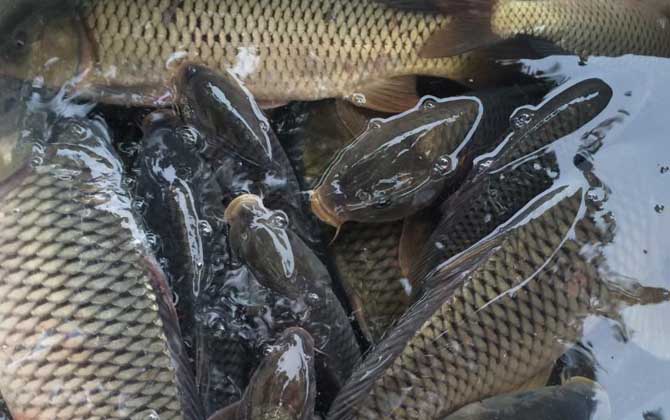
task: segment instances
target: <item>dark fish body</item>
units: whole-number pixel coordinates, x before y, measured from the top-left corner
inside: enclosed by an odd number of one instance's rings
[[[181,113],[186,121],[202,133],[206,143],[203,154],[212,167],[223,195],[222,200],[225,206],[238,195],[246,193],[259,194],[270,205],[284,211],[294,222],[291,227],[314,248],[318,247],[320,240],[315,220],[308,214],[300,192],[299,184],[290,162],[272,130],[268,120],[262,113],[248,90],[241,86],[238,79],[230,73],[219,75],[203,67],[187,64],[181,70],[177,80]]]
[[[304,242],[287,227],[291,222],[283,212],[268,210],[257,196],[244,195],[237,198],[226,210],[226,220],[230,226],[230,236],[231,250],[250,270],[262,285],[291,302],[295,318],[294,324],[303,328],[311,334],[320,355],[321,363],[339,384],[345,381],[360,359],[360,349],[346,313],[331,288],[332,282],[326,268]]]
[[[478,402],[469,405],[448,416],[443,420],[524,420],[528,419],[559,420],[569,419],[574,420],[590,420],[596,418],[605,420],[610,417],[609,399],[605,391],[599,384],[583,378],[573,378],[564,385],[547,387],[536,390],[494,397]]]
[[[449,197],[441,206],[443,214],[441,219],[412,269],[411,279],[420,284],[428,273],[438,265],[473,245],[515,214],[533,198],[550,187],[560,174],[555,155],[541,151],[555,141],[578,130],[599,114],[608,104],[612,94],[611,89],[600,80],[590,79],[578,83],[546,101],[536,109],[528,108],[519,110],[512,118],[513,124],[518,124],[499,149],[484,161],[484,170],[476,174],[455,194]]]
[[[15,418],[61,418],[74,419],[142,417],[156,415],[166,419],[203,418],[182,346],[180,332],[166,279],[147,246],[131,208],[131,199],[124,189],[122,170],[102,124],[94,120],[64,119],[53,125],[43,155],[36,151],[28,163],[0,184],[0,285],[4,298],[0,313],[2,351],[0,355],[0,390]]]
[[[543,87],[533,85],[524,87],[513,87],[474,92],[469,96],[439,100],[427,97],[415,108],[403,114],[384,120],[373,120],[366,131],[339,153],[329,166],[315,190],[312,199],[312,209],[323,221],[336,226],[345,221],[376,223],[400,220],[430,206],[440,197],[452,193],[470,171],[473,159],[480,154],[494,149],[508,129],[510,116],[519,106],[537,104],[545,91]]]
[[[314,361],[314,343],[310,335],[300,328],[293,327],[284,331],[274,344],[266,349],[264,357],[253,375],[241,401],[214,414],[209,420],[311,420],[314,413],[316,394],[316,387]]]
[[[335,157],[320,180],[311,197],[312,210],[322,221],[337,227],[348,221],[372,223],[379,223],[399,220],[429,205],[441,191],[445,184],[457,170],[459,153],[462,145],[478,124],[482,111],[481,102],[474,97],[462,97],[440,100],[427,96],[413,109],[388,119],[371,121],[367,130]]]

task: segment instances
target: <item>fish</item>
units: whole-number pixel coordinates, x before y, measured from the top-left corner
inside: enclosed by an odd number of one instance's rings
[[[461,97],[442,100],[426,96],[415,108],[385,120],[372,120],[367,130],[335,157],[311,194],[310,201],[313,213],[322,221],[337,228],[346,222],[379,223],[399,220],[432,203],[458,166],[458,154],[461,144],[470,136],[478,123],[483,110],[480,100],[472,97]]]
[[[31,141],[30,153],[16,171],[0,182],[0,289],[5,297],[0,308],[0,390],[14,418],[53,418],[88,419],[96,417],[119,418],[158,416],[167,419],[203,419],[201,406],[183,347],[180,330],[165,276],[154,257],[141,224],[133,211],[131,198],[123,183],[124,175],[120,161],[113,149],[104,123],[97,119],[58,116],[28,118],[23,121],[38,122],[49,120],[49,124],[16,128],[26,135],[21,141]],[[36,106],[34,113],[52,112]]]
[[[538,106],[523,107],[512,115],[512,131],[495,152],[481,158],[476,164],[477,173],[441,204],[442,214],[439,222],[415,261],[410,273],[410,278],[417,286],[415,293],[420,294],[423,289],[431,287],[427,274],[438,265],[468,248],[492,232],[502,223],[506,221],[536,196],[551,187],[560,173],[555,155],[543,152],[549,145],[582,128],[602,112],[610,102],[613,93],[611,87],[599,79],[586,79],[560,89]]]
[[[442,195],[452,190],[461,183],[472,167],[472,160],[481,153],[492,150],[502,139],[509,126],[509,118],[519,106],[538,103],[545,91],[541,86],[532,85],[527,87],[513,87],[488,90],[462,97],[440,99],[425,97],[419,105],[411,110],[385,120],[372,120],[367,130],[335,157],[320,180],[311,197],[312,211],[323,221],[335,227],[349,221],[368,223],[392,222],[403,219],[431,205]]]
[[[205,413],[210,414],[221,406],[238,400],[251,374],[253,357],[231,322],[226,323],[224,335],[210,324],[211,313],[224,307],[232,311],[237,310],[217,286],[224,279],[243,277],[223,263],[228,257],[223,215],[225,209],[220,201],[221,192],[213,176],[213,170],[199,153],[204,141],[171,110],[157,110],[146,116],[142,129],[144,133],[135,168],[135,196],[143,203],[142,214],[150,231],[157,236],[158,249],[157,254],[165,269],[172,291],[177,297],[176,308],[191,364],[196,373],[196,385],[205,402]],[[218,318],[230,320],[226,313]],[[219,357],[222,351],[226,357]]]
[[[611,417],[611,409],[608,395],[601,385],[586,378],[574,377],[562,385],[545,387],[536,390],[493,397],[467,406],[448,416],[444,420],[514,420],[533,419],[560,420],[564,419],[585,420],[596,418],[605,420]]]
[[[7,74],[33,78],[40,75],[48,85],[59,86],[73,79],[73,91],[94,100],[119,103],[125,105],[170,104],[174,97],[169,83],[172,71],[183,61],[193,61],[219,71],[233,70],[256,97],[270,106],[297,100],[313,100],[327,98],[344,98],[358,105],[393,112],[404,111],[417,103],[415,75],[447,77],[465,83],[490,83],[499,75],[498,66],[478,51],[460,56],[424,59],[419,54],[427,40],[451,24],[449,14],[395,9],[376,1],[321,0],[316,3],[310,0],[284,3],[267,0],[184,0],[121,0],[112,2],[78,1],[79,11],[57,19],[26,20],[16,19],[0,51],[5,58],[0,66]]]
[[[213,168],[222,193],[221,200],[225,208],[237,195],[248,193],[260,195],[268,204],[285,212],[294,222],[290,227],[315,250],[321,246],[321,237],[314,217],[309,213],[295,173],[267,118],[263,114],[252,95],[231,72],[220,74],[198,65],[187,63],[180,69],[175,81],[179,94],[178,104],[181,117],[199,133],[205,142],[202,154]]]
[[[658,303],[668,299],[668,290],[647,287],[635,282],[623,282],[613,273],[608,273],[601,253],[605,245],[619,239],[611,220],[598,212],[601,203],[590,200],[583,185],[561,185],[541,195],[495,234],[460,254],[440,267],[433,275],[442,277],[435,287],[423,294],[357,368],[332,405],[327,419],[436,419],[443,418],[468,404],[493,396],[514,391],[548,367],[573,343],[581,337],[584,319],[590,315],[615,316],[621,305]],[[626,255],[608,255],[608,262],[630,257]]]
[[[305,329],[314,339],[319,355],[317,364],[323,367],[335,384],[343,383],[360,360],[360,349],[349,318],[332,289],[332,280],[325,266],[303,241],[287,227],[291,222],[284,212],[267,208],[258,196],[248,194],[237,197],[226,209],[225,219],[229,225],[229,240],[232,253],[240,258],[254,275],[258,282],[291,302],[295,319],[295,325]]]
[[[400,266],[399,246],[403,227],[402,221],[393,223],[375,224],[350,223],[345,226],[332,245],[332,252],[335,266],[340,277],[345,284],[357,320],[367,340],[372,343],[377,342],[394,321],[400,317],[410,305],[411,287]]]
[[[590,56],[620,56],[628,54],[665,57],[670,56],[670,34],[667,28],[670,16],[670,4],[665,0],[636,1],[630,0],[428,0],[422,9],[438,14],[446,9],[452,11],[453,22],[426,41],[420,55],[424,57],[439,57],[461,54],[481,48],[490,48],[503,45],[504,41],[523,40],[528,49],[527,54],[543,56],[554,54],[572,54],[586,58]],[[403,9],[412,9],[412,2],[405,0],[383,0],[383,3]],[[516,50],[507,58],[516,58],[520,50],[516,43]]]
[[[313,102],[294,102],[278,110],[272,118],[272,123],[280,142],[287,151],[301,183],[301,187],[306,190],[313,188],[326,169],[329,163],[339,150],[346,146],[366,129],[370,119],[389,116],[389,114],[373,111],[358,107],[338,98]]]
[[[316,395],[314,357],[314,340],[304,329],[293,327],[285,330],[273,345],[267,347],[265,351],[266,355],[256,370],[241,401],[214,414],[209,420],[312,420],[315,405]]]

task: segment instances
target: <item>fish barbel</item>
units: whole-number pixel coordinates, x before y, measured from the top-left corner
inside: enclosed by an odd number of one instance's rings
[[[121,163],[113,151],[104,125],[96,120],[65,118],[50,127],[50,136],[42,154],[35,151],[18,171],[0,183],[0,289],[4,298],[0,308],[0,389],[14,417],[44,419],[144,418],[155,414],[165,419],[200,419],[202,414],[182,345],[180,331],[165,276],[152,256],[141,228],[132,211],[130,195],[124,190]]]

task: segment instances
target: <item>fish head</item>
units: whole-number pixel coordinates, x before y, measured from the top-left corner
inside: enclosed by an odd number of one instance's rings
[[[250,194],[245,194],[237,197],[229,204],[223,217],[229,226],[229,241],[231,250],[235,256],[245,262],[259,282],[265,286],[285,296],[296,299],[300,298],[300,292],[297,285],[297,272],[296,265],[300,256],[300,248],[296,249],[294,245],[299,239],[288,229],[289,221],[288,216],[282,210],[272,210],[265,207],[260,197]]]
[[[400,220],[430,205],[457,171],[461,146],[468,138],[478,122],[482,104],[474,98],[441,101],[427,98],[415,108],[401,115],[384,120],[378,119],[371,120],[369,126],[353,143],[346,147],[337,155],[324,174],[311,196],[311,205],[314,212],[321,220],[336,227],[348,221],[376,223]]]
[[[58,88],[88,68],[92,61],[88,40],[82,23],[78,16],[64,16],[64,12],[51,13],[51,8],[34,12],[22,10],[6,25],[0,31],[0,76],[11,77],[22,80],[34,80],[40,84],[53,88]]]
[[[311,336],[302,328],[288,328],[274,344],[266,348],[265,355],[253,376],[244,397],[241,409],[242,418],[265,420],[273,420],[310,419],[313,413],[316,394],[315,386],[316,382],[314,367],[314,342]]]
[[[237,153],[246,157],[253,149],[257,155],[259,150],[265,159],[272,159],[273,155],[270,124],[265,116],[254,100],[252,95],[231,72],[218,73],[205,67],[190,63],[184,63],[179,69],[176,79],[177,102],[186,121],[196,121],[208,132],[224,142]],[[260,156],[253,156],[258,160]]]

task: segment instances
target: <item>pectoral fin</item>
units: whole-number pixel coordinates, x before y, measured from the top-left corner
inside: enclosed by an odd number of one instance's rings
[[[362,86],[346,98],[354,104],[363,107],[385,112],[396,113],[403,112],[415,106],[419,100],[416,87],[416,76],[400,76],[391,78],[374,80]]]

